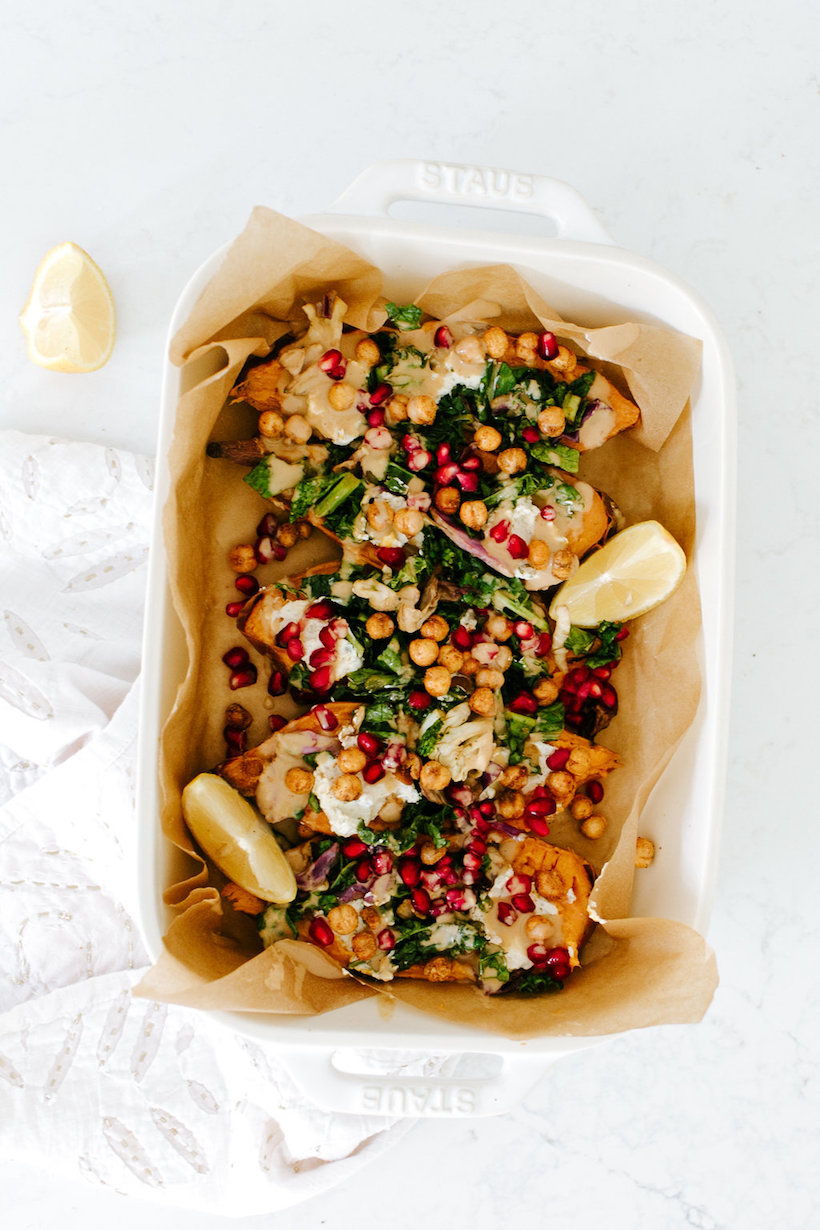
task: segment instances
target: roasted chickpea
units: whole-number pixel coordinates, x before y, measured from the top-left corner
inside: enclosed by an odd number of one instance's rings
[[[525,926],[527,937],[535,942],[542,942],[548,940],[552,934],[554,924],[547,918],[542,915],[531,914],[527,919]]]
[[[488,716],[494,713],[496,705],[495,696],[494,692],[488,687],[478,687],[471,695],[469,699],[469,707],[472,712],[481,716]]]
[[[463,361],[469,363],[482,363],[485,357],[485,350],[482,342],[478,337],[472,336],[467,336],[457,342],[453,349],[456,355]]]
[[[525,808],[525,802],[524,795],[518,790],[509,790],[500,795],[496,801],[497,810],[504,819],[516,819],[523,815]]]
[[[346,903],[331,908],[327,915],[328,924],[335,933],[343,935],[351,934],[357,930],[359,921],[357,910],[351,905]]]
[[[501,786],[506,787],[510,789],[517,790],[524,786],[528,780],[529,774],[527,767],[524,765],[513,765],[505,768],[502,772],[498,779]]]
[[[574,568],[576,558],[573,553],[569,548],[562,548],[555,553],[552,562],[552,572],[556,580],[565,580],[570,576]]]
[[[328,392],[328,401],[332,409],[342,412],[351,408],[356,400],[356,393],[354,389],[351,385],[344,382],[334,382]]]
[[[376,938],[370,930],[355,933],[351,942],[352,951],[357,959],[362,961],[370,959],[378,950],[378,944]]]
[[[371,367],[379,362],[381,357],[381,353],[378,346],[375,341],[370,338],[363,338],[356,344],[355,354],[356,360],[362,364]]]
[[[361,911],[361,920],[370,930],[376,932],[382,928],[383,924],[382,915],[375,907],[369,906],[365,906]]]
[[[269,438],[275,438],[282,434],[285,423],[284,419],[277,411],[264,411],[259,415],[258,424],[258,430],[260,435]]]
[[[499,642],[503,642],[509,640],[513,634],[514,629],[513,622],[509,620],[501,614],[492,614],[487,618],[484,631],[495,640]]]
[[[482,425],[476,430],[473,440],[474,446],[483,452],[495,452],[502,442],[502,435],[498,430],[490,425]]]
[[[527,456],[523,449],[515,447],[503,450],[498,456],[498,461],[499,467],[504,473],[513,474],[526,470],[527,466]]]
[[[331,788],[334,797],[345,802],[350,801],[354,801],[359,798],[362,792],[362,784],[357,776],[350,774],[343,774],[335,780]]]
[[[337,762],[342,773],[349,774],[355,774],[360,773],[367,763],[367,758],[364,752],[358,747],[350,747],[344,749],[339,753]]]
[[[432,983],[445,982],[450,981],[455,963],[452,958],[444,956],[440,956],[431,959],[426,962],[423,968],[424,980]]]
[[[498,326],[492,326],[483,334],[482,341],[487,354],[494,359],[501,359],[506,352],[509,344],[508,336],[504,330]]]
[[[571,773],[562,770],[548,773],[546,784],[549,790],[558,801],[568,798],[574,794],[576,785],[576,780]]]
[[[439,665],[444,667],[453,675],[457,674],[461,669],[465,656],[463,652],[453,645],[448,644],[441,646],[437,660]]]
[[[655,856],[655,847],[653,842],[649,839],[645,837],[638,837],[636,844],[635,868],[645,868],[651,865]]]
[[[404,760],[402,767],[408,774],[412,780],[418,780],[422,765],[421,759],[415,752],[408,752]]]
[[[299,532],[295,525],[288,523],[284,523],[278,528],[276,536],[278,542],[287,549],[293,548],[299,537]]]
[[[590,817],[594,811],[594,805],[588,797],[584,795],[577,795],[573,800],[570,806],[570,812],[575,820],[583,821]]]
[[[299,538],[306,539],[310,537],[312,532],[312,528],[313,528],[309,522],[305,520],[300,520],[294,523],[297,529]]]
[[[424,527],[424,517],[422,513],[415,509],[400,509],[396,511],[394,518],[394,525],[397,531],[408,538],[411,538],[418,534]]]
[[[542,679],[535,684],[532,690],[537,702],[541,706],[546,706],[552,704],[558,697],[560,689],[556,683],[551,679]]]
[[[539,413],[537,421],[538,428],[546,437],[553,438],[560,436],[565,431],[565,416],[560,406],[547,406]]]
[[[554,870],[540,871],[536,874],[536,889],[539,894],[546,898],[563,897],[566,892],[566,886],[558,873]]]
[[[553,368],[566,374],[570,374],[575,370],[578,361],[576,355],[566,347],[559,345],[557,355],[549,362]]]
[[[515,339],[515,348],[516,356],[522,359],[529,364],[533,362],[538,343],[538,335],[533,332],[525,332]]]
[[[385,501],[374,499],[367,504],[366,518],[370,527],[378,533],[388,530],[393,525],[393,510]]]
[[[499,645],[497,653],[493,664],[497,670],[507,671],[512,664],[513,658],[512,650],[506,645]]]
[[[251,572],[257,567],[258,563],[255,550],[253,546],[249,544],[242,544],[234,547],[230,550],[228,558],[229,565],[234,572],[241,573],[246,573]]]
[[[567,770],[577,776],[583,776],[589,771],[591,760],[590,754],[588,749],[582,746],[578,746],[571,749],[570,753],[565,766]]]
[[[436,865],[447,853],[447,846],[437,847],[433,842],[429,841],[421,845],[420,854],[421,862],[429,866]]]
[[[226,707],[225,714],[226,725],[235,730],[245,730],[252,724],[252,715],[241,704],[233,703]]]
[[[581,832],[588,838],[592,840],[597,840],[602,836],[607,827],[607,821],[605,817],[599,814],[592,814],[581,823]]]
[[[435,760],[428,760],[421,768],[419,783],[423,790],[430,791],[439,791],[445,789],[450,783],[452,779],[450,770],[446,766]]]
[[[414,912],[412,902],[410,898],[406,898],[397,906],[395,912],[398,917],[406,920],[407,919],[413,916]]]
[[[531,566],[537,569],[542,569],[548,566],[551,556],[551,552],[548,545],[544,540],[533,538],[529,544],[528,553],[528,561]]]
[[[482,500],[465,501],[460,507],[459,512],[459,518],[468,528],[476,530],[481,529],[486,523],[488,519],[488,511],[486,506]]]
[[[434,500],[435,505],[438,510],[446,515],[451,515],[458,511],[461,503],[461,493],[456,487],[450,486],[446,486],[441,488],[435,493]]]
[[[437,410],[436,402],[432,397],[426,394],[418,394],[410,397],[407,406],[408,419],[415,425],[430,425],[435,421]]]
[[[408,414],[408,397],[402,394],[396,394],[385,403],[385,417],[389,425],[394,425],[407,420]]]
[[[452,679],[451,674],[446,668],[439,666],[432,666],[426,670],[424,677],[424,686],[429,695],[436,697],[443,696],[449,691]]]
[[[296,414],[292,414],[286,420],[284,426],[284,434],[295,443],[303,444],[308,442],[312,434],[312,428],[308,421],[302,415]]]
[[[408,652],[411,659],[417,666],[429,667],[437,660],[439,653],[439,646],[435,641],[429,638],[419,638],[409,643]]]
[[[477,676],[478,672],[482,669],[482,664],[474,657],[470,653],[464,657],[458,673],[470,677]]]
[[[313,787],[314,781],[314,774],[309,770],[297,767],[293,767],[286,772],[284,779],[286,788],[293,793],[298,795],[310,793]]]
[[[491,689],[495,691],[499,690],[503,685],[505,677],[503,672],[491,667],[484,667],[475,675],[475,680],[477,688]]]
[[[449,634],[450,629],[447,621],[441,616],[437,615],[433,615],[424,622],[421,626],[420,631],[423,637],[432,639],[438,642],[445,640]]]
[[[393,619],[385,613],[375,613],[368,617],[365,626],[368,636],[375,640],[385,639],[391,636],[395,629],[395,624]]]

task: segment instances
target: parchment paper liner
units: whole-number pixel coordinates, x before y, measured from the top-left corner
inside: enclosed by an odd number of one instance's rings
[[[383,319],[380,272],[358,255],[289,219],[258,208],[172,342],[171,358],[183,368],[178,417],[169,459],[173,490],[163,516],[172,599],[186,634],[189,668],[163,732],[161,755],[162,829],[168,840],[190,855],[191,876],[167,888],[164,900],[179,912],[165,938],[166,951],[138,985],[140,994],[208,1009],[298,1014],[325,1012],[379,992],[439,1018],[519,1039],[550,1035],[596,1036],[654,1024],[700,1020],[718,983],[714,956],[698,932],[673,920],[628,917],[638,816],[653,786],[696,714],[701,684],[697,647],[700,631],[700,605],[692,571],[669,601],[634,624],[617,677],[621,712],[600,740],[619,751],[625,764],[608,781],[604,809],[610,824],[604,839],[589,843],[568,818],[556,818],[551,838],[576,849],[601,870],[592,900],[601,923],[583,952],[583,966],[557,995],[528,998],[487,998],[478,989],[398,980],[376,990],[347,975],[314,947],[286,940],[259,954],[257,938],[245,921],[222,916],[218,873],[202,864],[181,821],[179,798],[183,784],[224,757],[222,729],[228,694],[221,655],[238,637],[223,607],[236,596],[225,560],[230,546],[249,539],[266,506],[233,463],[205,460],[208,439],[255,435],[255,416],[245,407],[224,407],[225,399],[248,355],[262,355],[301,316],[300,305],[335,287],[349,305],[347,319],[358,327],[375,328]],[[607,373],[626,386],[643,411],[641,425],[582,459],[581,473],[612,495],[631,522],[655,516],[691,555],[694,538],[694,494],[688,398],[699,368],[700,342],[668,330],[633,322],[594,329],[563,321],[510,266],[486,266],[440,274],[415,299],[431,316],[492,319],[512,331],[546,326],[578,350],[605,362]],[[334,553],[328,542],[315,534],[280,563],[257,573],[265,584]],[[248,746],[266,738],[266,664],[252,650],[260,681],[238,697],[256,717]]]

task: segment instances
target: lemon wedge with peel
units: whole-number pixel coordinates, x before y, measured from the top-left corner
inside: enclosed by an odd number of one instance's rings
[[[68,242],[52,248],[42,260],[36,272],[28,300],[18,320],[27,338],[29,357],[42,368],[73,373],[90,372],[101,368],[112,354],[116,333],[115,309],[110,289],[102,272],[87,252],[74,243]]]
[[[686,557],[681,547],[668,531],[656,521],[650,520],[629,527],[614,536],[602,548],[586,559],[553,597],[549,611],[551,618],[557,618],[558,607],[567,607],[571,624],[582,627],[594,627],[602,621],[623,622],[643,614],[657,606],[672,594],[681,581],[686,569]]]
[[[182,794],[182,809],[185,822],[199,845],[218,867],[235,883],[263,900],[284,904],[294,900],[297,890],[294,873],[268,824],[261,819],[250,803],[227,782],[214,774],[202,773],[186,786]]]

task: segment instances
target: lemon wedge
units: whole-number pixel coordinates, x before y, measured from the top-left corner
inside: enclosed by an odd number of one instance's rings
[[[182,809],[185,822],[202,849],[232,881],[263,900],[284,904],[293,900],[298,890],[294,874],[269,826],[260,818],[248,801],[223,779],[213,774],[201,773],[186,786],[182,794]]]
[[[27,339],[29,356],[39,366],[53,370],[75,373],[90,372],[101,368],[112,354],[116,333],[115,304],[105,277],[88,253],[74,243],[68,242],[52,248],[42,260],[36,272],[29,297],[19,319]]]
[[[650,520],[629,527],[614,536],[602,548],[586,559],[553,597],[549,611],[551,617],[556,620],[559,607],[567,607],[571,624],[583,627],[594,627],[602,621],[622,622],[643,614],[657,606],[672,594],[681,581],[686,569],[686,558],[682,549],[669,532],[658,522]]]

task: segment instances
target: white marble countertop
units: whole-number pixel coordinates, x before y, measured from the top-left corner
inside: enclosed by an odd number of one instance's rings
[[[289,1230],[341,1230],[370,1209],[396,1227],[543,1225],[622,1229],[815,1227],[819,1225],[818,916],[810,885],[820,848],[816,823],[817,757],[807,738],[816,725],[818,556],[816,457],[820,443],[815,371],[820,321],[816,200],[820,192],[820,80],[817,63],[820,17],[805,0],[784,0],[774,12],[759,0],[652,5],[636,0],[574,11],[552,3],[506,9],[487,0],[443,6],[422,0],[410,10],[366,0],[359,4],[252,5],[235,0],[82,6],[46,0],[31,8],[6,4],[0,87],[0,139],[6,176],[1,212],[0,425],[153,451],[165,326],[180,288],[202,259],[241,228],[251,206],[261,202],[295,216],[323,210],[368,163],[412,156],[554,174],[580,190],[621,245],[652,257],[689,282],[711,304],[728,337],[739,377],[738,542],[733,706],[723,844],[710,938],[718,954],[722,984],[702,1025],[651,1029],[584,1052],[550,1068],[517,1110],[492,1120],[419,1123],[395,1150],[350,1185],[288,1212]],[[30,365],[16,318],[41,255],[64,238],[85,246],[107,273],[118,307],[119,337],[112,361],[92,377],[64,377]],[[4,1203],[19,1230],[56,1222],[65,1230],[104,1224],[206,1230],[223,1220],[145,1205],[0,1159]]]

